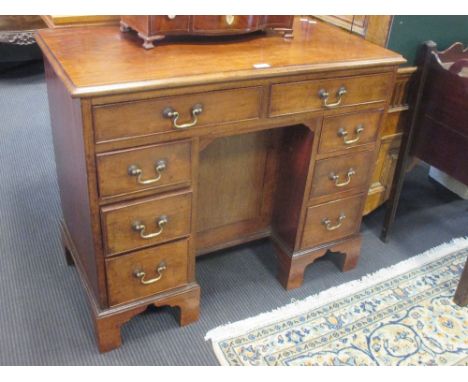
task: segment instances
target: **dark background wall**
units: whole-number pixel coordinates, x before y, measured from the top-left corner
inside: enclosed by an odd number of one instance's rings
[[[407,65],[411,66],[414,65],[415,59],[419,48],[424,41],[431,40],[436,42],[439,50],[447,49],[453,42],[459,41],[467,45],[468,43],[468,16],[394,16],[388,43],[388,48],[396,51],[402,54],[408,61]]]

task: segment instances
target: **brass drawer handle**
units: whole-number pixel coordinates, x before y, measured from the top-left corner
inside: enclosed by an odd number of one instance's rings
[[[142,185],[146,185],[151,184],[158,182],[161,178],[162,177],[162,173],[167,167],[167,162],[164,160],[160,160],[156,162],[155,167],[155,171],[157,175],[157,177],[155,178],[143,180],[142,175],[143,177],[143,171],[136,165],[130,165],[128,168],[128,175],[131,176],[137,176],[137,183]]]
[[[323,106],[327,108],[333,108],[338,106],[341,104],[342,98],[347,92],[346,88],[343,86],[338,89],[338,90],[336,94],[337,99],[336,102],[328,104],[328,100],[329,94],[325,89],[320,89],[318,93],[323,102]]]
[[[324,218],[322,221],[322,223],[328,231],[332,231],[337,229],[342,225],[343,221],[346,217],[346,215],[342,212],[341,212],[339,217],[338,218],[338,223],[337,223],[334,225],[332,225],[332,223],[330,219],[328,218]]]
[[[191,111],[192,117],[192,121],[187,123],[181,124],[179,125],[177,122],[180,115],[177,111],[170,107],[165,108],[163,111],[163,117],[168,118],[172,120],[173,127],[177,129],[186,129],[192,127],[196,125],[198,121],[198,117],[203,111],[203,107],[201,104],[197,104],[192,107]]]
[[[343,140],[344,144],[349,145],[358,142],[360,138],[360,134],[364,131],[364,126],[360,123],[355,129],[355,138],[351,139],[347,139],[348,132],[343,128],[340,128],[337,133],[338,136],[343,138]]]
[[[163,272],[168,268],[164,262],[161,262],[156,269],[157,275],[154,279],[145,280],[146,273],[144,271],[138,270],[134,272],[134,276],[139,279],[140,283],[144,285],[148,285],[153,284],[160,280],[163,276]]]
[[[345,181],[341,182],[339,182],[339,180],[340,176],[332,172],[329,176],[329,179],[333,181],[336,187],[343,187],[347,185],[351,182],[351,177],[356,174],[355,170],[352,168],[350,168],[347,173],[347,178]]]
[[[140,233],[140,237],[144,239],[150,239],[158,236],[162,234],[165,226],[166,226],[168,222],[168,217],[165,215],[163,215],[158,218],[157,222],[156,222],[159,228],[157,232],[146,234],[145,233],[146,226],[139,221],[134,221],[132,224],[132,229],[135,231]]]

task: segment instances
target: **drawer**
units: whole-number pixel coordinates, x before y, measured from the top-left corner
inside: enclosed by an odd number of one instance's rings
[[[180,127],[191,126],[191,128],[259,118],[262,93],[262,87],[250,87],[223,91],[216,91],[194,94],[160,98],[99,106],[95,106],[93,112],[96,142],[98,142],[164,133],[185,129]]]
[[[313,176],[312,187],[310,198],[346,191],[352,189],[358,189],[367,185],[370,175],[371,166],[373,165],[374,151],[364,151],[355,153],[343,155],[336,157],[320,160],[316,162]]]
[[[132,203],[122,203],[116,206],[103,207],[101,211],[104,239],[107,254],[116,254],[164,242],[185,236],[190,233],[191,211],[191,193],[170,196],[146,198]]]
[[[149,146],[133,149],[101,154],[97,154],[97,161],[99,192],[101,197],[106,197],[140,191],[149,189],[168,188],[179,186],[189,185],[191,180],[191,141],[186,141],[176,142]]]
[[[339,150],[344,150],[361,145],[375,142],[377,138],[382,116],[382,111],[356,113],[324,118],[322,130],[318,149],[320,153],[333,152]]]
[[[199,33],[207,32],[210,33],[219,32],[228,33],[231,31],[241,31],[243,32],[257,29],[261,16],[234,16],[214,15],[212,16],[192,16],[193,21],[192,30]]]
[[[142,298],[173,288],[182,286],[188,282],[188,274],[187,270],[188,262],[188,240],[182,240],[172,243],[158,246],[132,253],[108,259],[106,259],[106,267],[109,305],[112,306]]]
[[[362,194],[351,198],[343,199],[307,208],[305,223],[300,248],[303,249],[312,247],[321,244],[343,238],[356,232],[360,227],[363,202],[364,198]]]
[[[314,80],[298,82],[276,84],[272,86],[270,104],[270,116],[274,116],[344,107],[361,104],[380,102],[385,101],[390,93],[393,80],[393,73],[381,74],[320,80]],[[329,97],[325,97],[327,93]]]
[[[150,16],[150,35],[166,32],[185,32],[189,30],[189,26],[190,16],[177,16]]]

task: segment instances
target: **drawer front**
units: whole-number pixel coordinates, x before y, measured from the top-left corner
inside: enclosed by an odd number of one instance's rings
[[[155,198],[147,198],[143,200],[131,203],[123,203],[116,206],[104,207],[101,211],[107,255],[116,254],[164,242],[188,235],[190,231],[191,213],[191,193],[177,195]]]
[[[320,160],[316,162],[313,178],[311,194],[310,195],[311,198],[346,191],[352,189],[358,189],[367,185],[370,175],[370,171],[374,155],[374,151],[365,151],[356,153],[343,155],[336,157]]]
[[[160,188],[165,189],[172,187],[189,185],[191,178],[191,142],[186,140],[181,142],[169,143],[97,155],[97,163],[100,197],[106,197],[124,194],[143,190]]]
[[[225,33],[229,33],[229,31],[242,31],[257,30],[261,16],[237,16],[233,16],[217,15],[215,16],[192,16],[193,22],[192,31],[200,33],[207,32],[212,33],[216,32]]]
[[[238,89],[160,98],[148,100],[106,105],[102,106],[96,106],[93,110],[96,142],[101,142],[163,133],[180,130],[185,126],[191,125],[191,128],[259,118],[262,95],[262,87],[251,87]]]
[[[357,113],[324,118],[322,130],[319,145],[319,152],[322,153],[332,152],[340,150],[344,150],[368,143],[373,143],[376,141],[383,112],[377,111],[373,112]]]
[[[188,240],[182,240],[172,243],[158,246],[125,255],[112,258],[106,260],[106,265],[108,292],[109,305],[112,306],[142,298],[173,288],[181,286],[187,283],[188,249]]]
[[[294,20],[294,16],[282,15],[266,15],[268,16],[263,16],[262,27],[269,28],[291,29],[292,29]]]
[[[150,16],[150,27],[151,35],[156,34],[163,32],[186,32],[189,30],[189,26],[190,16],[182,16]]]
[[[303,234],[300,249],[310,248],[314,246],[346,237],[356,232],[359,228],[361,220],[361,214],[363,202],[363,194],[355,197],[343,199],[307,208],[307,210]]]
[[[273,85],[271,90],[270,111],[270,116],[276,116],[297,113],[338,108],[361,104],[385,101],[390,93],[390,87],[392,83],[393,76],[390,72],[389,74],[382,74],[353,77],[349,77],[321,80],[315,80],[299,82],[278,84]]]

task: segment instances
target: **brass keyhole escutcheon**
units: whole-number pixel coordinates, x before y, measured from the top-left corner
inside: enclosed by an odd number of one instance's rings
[[[234,22],[235,16],[231,15],[227,15],[226,18],[226,22],[228,25],[232,25]]]

